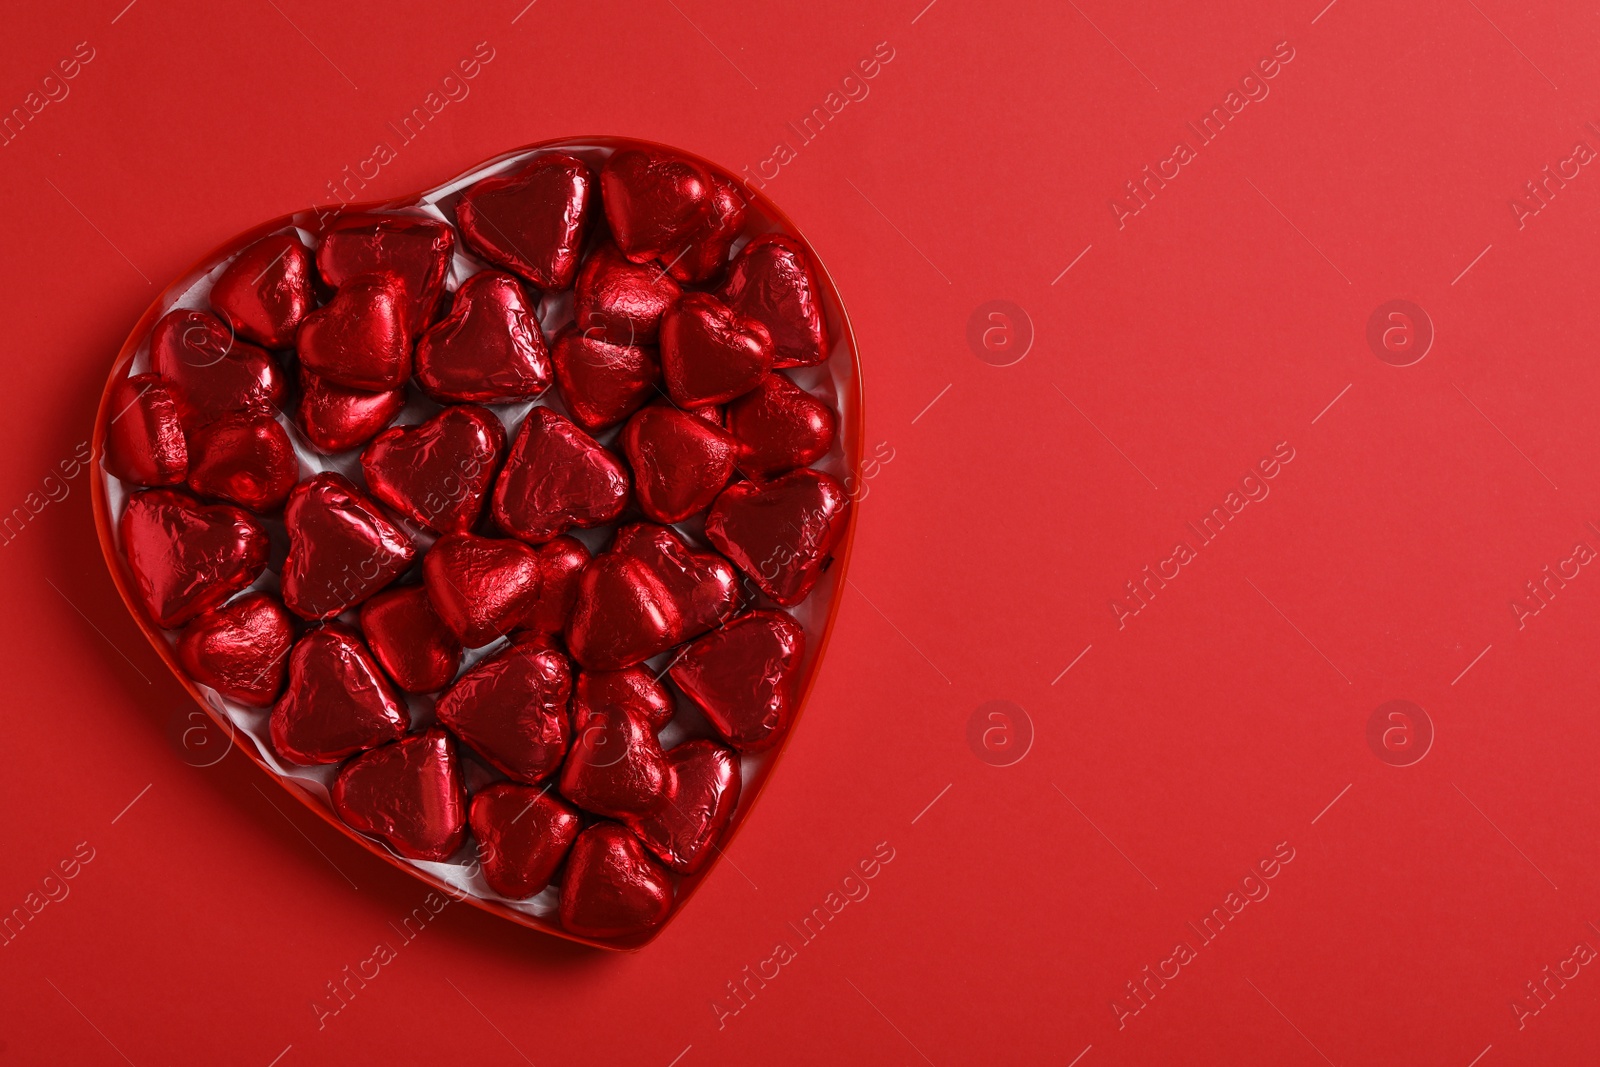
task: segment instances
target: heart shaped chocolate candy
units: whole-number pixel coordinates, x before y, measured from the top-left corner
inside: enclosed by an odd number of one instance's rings
[[[183,491],[152,488],[131,495],[119,523],[119,537],[133,580],[133,590],[150,618],[161,628],[171,629],[220,604],[255,581],[266,567],[269,543],[264,529],[247,513],[230,505],[204,505]]]
[[[412,336],[407,320],[406,291],[398,275],[385,272],[355,276],[344,283],[329,303],[306,316],[297,334],[296,346],[302,368],[346,388],[373,391],[389,390],[401,387],[410,376],[412,363]]]
[[[630,148],[617,151],[607,161],[601,171],[602,205],[616,244],[629,259],[641,263],[660,258],[669,260],[699,228],[712,209],[712,181],[708,171],[692,160],[656,149]]]
[[[629,476],[621,461],[573,423],[546,407],[536,407],[528,414],[496,483],[492,503],[493,517],[505,531],[529,543],[542,543],[574,526],[582,528],[603,525],[619,517],[629,497]]]
[[[808,468],[788,473],[763,486],[741,481],[725,489],[710,509],[705,526],[706,538],[752,579],[759,588],[780,605],[794,606],[804,599],[818,579],[845,531],[848,500],[843,487],[830,475]]]
[[[711,207],[704,223],[679,251],[663,258],[668,272],[679,282],[700,284],[714,279],[727,265],[731,245],[744,225],[746,205],[735,181],[713,173]]]
[[[405,389],[395,389],[376,392],[349,389],[301,369],[301,395],[296,410],[296,423],[308,441],[322,453],[341,452],[365,443],[387,426],[406,404]]]
[[[246,412],[228,415],[193,432],[187,486],[199,496],[219,498],[257,512],[274,511],[283,505],[299,476],[298,461],[288,434],[276,419],[264,414]]]
[[[561,771],[559,787],[563,796],[592,813],[624,819],[645,814],[661,801],[669,784],[670,771],[650,720],[631,702],[590,702],[597,692],[590,686],[573,704],[574,742]]]
[[[619,442],[633,472],[635,493],[642,511],[655,522],[677,523],[708,508],[733,473],[738,443],[728,433],[704,418],[668,405],[649,405],[632,416],[623,431]]]
[[[559,333],[553,345],[552,356],[558,387],[563,401],[575,421],[591,432],[615,425],[658,394],[661,376],[655,348],[641,345],[611,343],[593,328],[581,332],[573,325]]]
[[[777,742],[789,725],[796,696],[794,682],[804,655],[804,633],[798,623],[784,613],[754,610],[694,642],[669,670],[673,682],[699,706],[714,729],[725,741],[742,751],[758,751]]]
[[[642,933],[662,924],[671,910],[673,897],[671,881],[666,871],[649,856],[633,832],[615,822],[599,822],[581,832],[571,849],[560,894],[559,915],[563,927],[574,934],[597,938],[614,938]]]
[[[646,847],[676,872],[687,875],[700,869],[710,857],[713,844],[727,826],[737,806],[741,783],[739,761],[734,752],[708,739],[686,741],[665,754],[670,769],[668,786],[659,802],[650,812],[627,820]]]
[[[452,261],[455,244],[455,232],[444,222],[425,216],[391,214],[347,215],[334,222],[319,244],[315,261],[322,280],[339,289],[354,277],[375,272],[390,272],[399,277],[406,293],[407,328],[413,336],[421,333],[432,320]]]
[[[296,233],[281,233],[263,237],[244,249],[214,281],[209,299],[212,307],[232,328],[237,335],[267,348],[282,349],[293,346],[300,322],[314,306],[312,256]]]
[[[469,669],[439,699],[435,707],[440,721],[500,771],[519,781],[534,785],[554,773],[561,765],[573,733],[567,710],[572,688],[571,669],[565,657],[558,652],[527,645],[513,644]]]
[[[415,350],[416,380],[425,393],[441,402],[492,402],[531,398],[543,393],[552,381],[552,368],[538,320],[517,279],[506,273],[484,271],[470,277],[456,292],[450,314],[421,335]]]
[[[576,326],[583,335],[615,345],[632,346],[652,346],[656,344],[662,317],[681,295],[681,286],[670,274],[654,263],[637,264],[627,258],[609,241],[589,255],[577,277],[574,301],[574,318]]]
[[[517,273],[542,290],[564,290],[572,286],[595,192],[595,174],[582,159],[561,153],[545,154],[516,169],[481,180],[463,192],[455,210],[465,242],[484,259]]]
[[[380,838],[402,857],[439,862],[456,854],[465,840],[467,799],[459,764],[448,733],[436,727],[358,756],[340,769],[331,791],[332,805],[341,818],[355,830]]]
[[[623,707],[642,718],[654,733],[664,728],[676,712],[675,701],[665,685],[650,671],[640,666],[613,671],[584,671],[579,673],[574,690],[574,708]]]
[[[222,606],[206,611],[192,619],[180,634],[175,649],[179,662],[191,678],[212,688],[226,698],[253,707],[271,706],[283,688],[290,649],[294,642],[294,620],[277,599],[262,592],[247,592]]]
[[[395,580],[410,564],[417,550],[408,536],[382,515],[377,505],[363,495],[344,476],[324,471],[297,485],[291,493],[284,513],[290,546],[280,579],[285,604],[300,617],[313,620],[329,618],[357,605]]]
[[[512,899],[526,899],[544,890],[581,829],[579,813],[545,789],[509,782],[497,782],[477,792],[471,800],[469,822],[478,843],[479,858],[484,878],[496,893]]]
[[[760,320],[766,327],[774,344],[775,367],[812,366],[826,359],[829,351],[828,333],[821,303],[821,290],[802,244],[785,234],[763,234],[752,239],[733,260],[719,296],[742,313]]]
[[[613,543],[612,551],[633,556],[645,565],[660,585],[679,624],[678,641],[693,638],[715,627],[735,611],[739,602],[736,571],[728,561],[714,552],[693,550],[670,528],[647,523],[636,523],[620,529]]]
[[[173,393],[184,429],[191,430],[230,413],[246,411],[277,413],[287,396],[287,384],[283,373],[267,351],[238,339],[227,325],[205,311],[176,308],[158,320],[150,335],[151,366]]]
[[[419,425],[389,428],[370,443],[362,453],[361,466],[372,496],[412,521],[439,533],[468,532],[477,523],[505,451],[506,437],[503,425],[489,410],[475,405],[452,406]]]
[[[438,616],[424,587],[413,585],[383,591],[365,602],[359,610],[360,625],[373,656],[391,679],[403,690],[416,693],[437,691],[450,684],[459,669],[463,653],[461,643]]]
[[[684,624],[673,598],[648,565],[629,553],[613,550],[598,554],[581,574],[577,602],[564,630],[567,644],[575,659],[587,670],[617,670],[638,664],[680,642]]]
[[[528,612],[539,596],[540,563],[537,551],[522,542],[505,538],[490,538],[469,534],[450,534],[440,538],[423,559],[423,580],[432,604],[442,620],[467,648],[477,648],[508,634],[516,622]]]
[[[815,462],[831,449],[836,434],[836,417],[831,408],[781,373],[773,373],[766,376],[753,390],[729,404],[727,410],[727,430],[737,441],[738,469],[752,479],[766,479]]]
[[[661,363],[667,390],[675,404],[689,408],[725,403],[753,389],[773,367],[773,344],[767,329],[759,320],[733,309],[709,293],[688,293],[663,318],[660,335]]]
[[[158,374],[145,374],[122,379],[111,389],[112,416],[107,430],[105,465],[114,476],[134,485],[155,487],[179,484],[185,480],[188,467],[188,451],[176,399]]]
[[[328,764],[403,736],[410,725],[409,714],[354,629],[334,622],[300,638],[289,655],[288,688],[274,706],[268,721],[273,748],[282,758],[301,765]]]

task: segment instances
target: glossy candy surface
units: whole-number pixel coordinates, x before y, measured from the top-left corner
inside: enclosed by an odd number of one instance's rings
[[[142,606],[158,626],[171,629],[220,604],[255,581],[267,564],[268,537],[257,521],[243,511],[230,505],[203,505],[189,494],[174,490],[152,489],[135,494],[128,502],[119,525],[121,545]]]
[[[110,393],[114,412],[108,431],[105,460],[108,471],[131,485],[154,487],[178,484],[184,481],[188,470],[188,449],[175,396],[159,375],[145,374],[119,380]]]
[[[648,931],[663,922],[672,908],[672,885],[666,871],[649,856],[634,834],[616,822],[599,822],[585,830],[573,844],[560,897],[560,920],[567,930],[599,939]]]
[[[412,336],[418,334],[431,322],[442,292],[456,243],[455,232],[447,225],[434,219],[415,215],[389,214],[349,214],[335,221],[321,240],[316,253],[316,266],[323,281],[338,289],[357,276],[381,271],[397,275],[404,289],[408,313],[405,321]]]
[[[572,286],[594,196],[595,176],[586,162],[574,156],[552,152],[505,174],[483,179],[465,191],[456,207],[457,219],[468,245],[486,260],[516,272],[540,289],[561,290]]]
[[[191,619],[179,636],[176,648],[179,659],[192,678],[213,688],[226,697],[251,707],[269,706],[281,692],[287,672],[287,659],[294,640],[294,621],[282,604],[269,595],[251,591]]]
[[[210,296],[211,306],[239,337],[267,348],[280,349],[292,347],[299,326],[314,304],[313,290],[314,276],[311,254],[296,234],[283,233],[266,236],[245,248],[215,281]]]
[[[423,581],[431,602],[446,626],[468,647],[477,648],[506,635],[526,614],[539,597],[541,568],[539,554],[525,543],[507,538],[491,538],[470,534],[448,534],[435,543],[423,561]]]
[[[535,397],[547,390],[552,380],[551,363],[534,309],[517,280],[507,273],[484,271],[468,279],[455,294],[450,314],[424,333],[417,342],[415,357],[416,381],[424,392],[441,402],[491,402]]]
[[[420,425],[390,428],[379,435],[362,451],[361,467],[372,496],[417,524],[440,533],[467,532],[476,525],[506,450],[506,436],[502,424],[490,411],[474,405],[453,406]]]
[[[409,537],[382,514],[378,506],[341,475],[325,471],[297,485],[291,493],[284,513],[290,546],[281,577],[284,602],[292,611],[306,619],[326,619],[358,604],[393,581],[408,568],[417,550]]]
[[[437,615],[424,587],[414,585],[385,590],[364,603],[359,612],[360,627],[375,658],[398,687],[408,692],[431,692],[441,689],[453,680],[460,666],[463,650],[460,641]]]
[[[495,892],[517,900],[535,895],[548,884],[578,834],[581,819],[576,811],[546,790],[510,782],[498,782],[478,791],[472,798],[469,815],[471,828],[477,840],[484,878]]]
[[[523,424],[495,486],[492,502],[493,516],[500,526],[515,536],[532,543],[542,543],[574,527],[585,528],[608,524],[620,515],[629,498],[629,474],[619,459],[576,425],[545,406],[533,409]]]
[[[273,747],[285,760],[306,765],[336,762],[356,752],[399,738],[410,726],[410,716],[354,629],[333,623],[304,636],[290,652],[287,690],[272,710],[270,724]]]
[[[170,390],[177,403],[180,420],[187,431],[231,413],[249,411],[277,414],[287,396],[286,374],[266,351],[238,338],[225,323],[205,311],[175,309],[160,319],[150,333],[150,366]]]
[[[341,768],[332,788],[332,807],[348,825],[383,841],[404,857],[442,862],[459,850],[466,837],[467,797],[453,743],[445,730],[434,728],[363,754]]]
[[[440,721],[501,772],[526,784],[536,784],[556,771],[566,753],[573,733],[567,710],[572,686],[571,669],[565,657],[558,652],[529,645],[511,645],[468,670],[439,700],[436,709]]]

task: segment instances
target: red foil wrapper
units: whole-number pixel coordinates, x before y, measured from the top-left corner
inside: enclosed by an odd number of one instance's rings
[[[659,393],[661,373],[655,350],[647,347],[614,344],[602,339],[592,329],[581,332],[570,326],[555,339],[552,352],[556,378],[563,401],[576,422],[592,433],[620,422]]]
[[[733,261],[719,294],[730,306],[764,323],[773,341],[777,367],[811,366],[827,358],[830,346],[817,279],[803,246],[794,238],[781,234],[767,234],[753,238]]]
[[[408,309],[407,328],[412,335],[420,334],[432,320],[445,284],[455,246],[454,230],[436,219],[411,215],[381,214],[373,215],[346,215],[334,223],[320,242],[315,260],[319,273],[326,283],[339,289],[356,276],[385,271],[398,276],[405,290]]]
[[[518,281],[509,274],[487,271],[472,276],[457,290],[450,314],[420,337],[415,354],[417,382],[427,394],[441,402],[489,402],[538,397],[552,382],[552,368],[534,308],[527,300]]]
[[[744,226],[746,206],[736,181],[714,173],[711,209],[701,229],[685,247],[666,260],[666,269],[677,281],[698,284],[712,280],[726,268],[730,247]]]
[[[216,690],[224,697],[252,707],[269,707],[283,689],[290,649],[294,641],[294,620],[278,600],[264,593],[251,592],[201,614],[189,622],[178,638],[176,654],[190,677]]]
[[[528,898],[545,889],[579,833],[580,819],[577,811],[546,790],[509,782],[497,782],[477,792],[472,798],[469,816],[471,828],[478,841],[479,857],[485,880],[496,893],[514,899]]]
[[[432,692],[442,689],[454,679],[460,667],[463,651],[460,642],[435,612],[425,589],[420,585],[385,590],[361,605],[359,617],[361,627],[373,656],[396,685],[408,692]]]
[[[793,606],[801,602],[816,583],[845,530],[848,499],[842,486],[831,476],[808,468],[786,474],[763,486],[743,481],[730,486],[718,497],[706,519],[706,538],[751,578],[760,589],[780,605]]]
[[[652,346],[656,344],[662,317],[681,295],[681,287],[673,277],[656,264],[636,264],[624,256],[613,243],[607,242],[595,250],[585,262],[577,278],[574,302],[574,317],[577,328],[583,335],[615,345],[634,346]]]
[[[728,825],[737,806],[741,784],[738,755],[707,739],[687,741],[668,752],[669,785],[660,803],[643,815],[626,820],[648,849],[673,870],[686,875],[700,869],[711,856],[710,847]]]
[[[314,279],[310,252],[295,233],[271,234],[246,247],[215,281],[209,298],[212,307],[240,337],[268,348],[281,349],[292,347],[301,321],[314,306],[312,289]]]
[[[440,721],[498,770],[523,783],[536,784],[554,773],[561,765],[571,739],[568,705],[572,687],[571,669],[565,657],[554,651],[515,643],[468,670],[439,700],[435,708]]]
[[[571,287],[578,268],[579,254],[588,225],[595,178],[587,163],[575,156],[552,152],[508,173],[480,180],[463,193],[455,210],[466,243],[485,260],[513,271],[543,290],[563,290]]]
[[[676,710],[676,704],[671,694],[655,673],[639,666],[622,670],[580,673],[574,689],[574,709],[613,707],[623,708],[643,719],[653,733],[662,730],[672,718]]]
[[[673,258],[700,227],[712,210],[712,184],[710,173],[698,163],[666,151],[638,148],[619,150],[608,159],[601,172],[602,203],[615,242],[624,255],[636,262]]]
[[[581,574],[577,603],[565,629],[566,642],[575,659],[587,670],[610,671],[633,666],[674,646],[681,638],[683,622],[671,597],[647,565],[630,554],[610,550],[597,556]]]
[[[677,523],[708,508],[733,473],[738,446],[733,437],[698,415],[666,405],[651,405],[634,414],[624,429],[619,441],[634,475],[634,491],[641,509],[649,518],[662,523]]]
[[[561,890],[559,913],[562,925],[572,933],[595,938],[614,938],[643,933],[662,924],[671,910],[673,898],[672,883],[666,871],[649,856],[634,834],[616,822],[599,822],[582,832],[571,849]]]
[[[349,279],[328,304],[307,316],[297,335],[297,349],[302,366],[311,373],[351,389],[378,391],[400,388],[410,376],[412,336],[407,321],[407,294],[399,276],[391,273],[373,273]]]
[[[540,559],[536,551],[520,541],[457,533],[441,537],[423,559],[423,582],[433,606],[447,626],[467,647],[477,648],[507,635],[515,623],[526,615],[540,594]]]
[[[188,486],[199,496],[219,498],[257,512],[275,511],[283,505],[298,478],[298,461],[286,430],[273,418],[265,414],[241,413],[224,417],[194,432]]]
[[[736,311],[709,293],[688,293],[664,316],[660,334],[662,372],[668,393],[677,405],[691,408],[725,403],[752,390],[773,367],[773,344],[766,328],[759,320]]]
[[[574,702],[573,717],[575,732],[571,751],[562,767],[559,788],[564,797],[591,813],[625,819],[645,815],[665,800],[670,783],[670,769],[649,720],[628,704],[598,704],[583,700]]]
[[[541,577],[539,597],[518,624],[519,628],[546,634],[556,634],[564,629],[576,602],[581,572],[591,559],[591,554],[583,543],[570,536],[560,536],[538,547]]]
[[[632,556],[643,563],[656,581],[680,622],[679,640],[692,638],[718,625],[736,610],[739,600],[735,570],[727,560],[713,552],[692,550],[672,529],[645,523],[624,527],[615,538],[611,551]]]
[[[107,431],[105,461],[108,470],[119,479],[137,486],[164,486],[182,483],[187,476],[188,452],[176,399],[157,374],[143,374],[120,380],[112,388],[110,398],[114,411]]]
[[[531,411],[523,424],[505,466],[497,480],[492,502],[493,517],[504,530],[530,543],[542,543],[573,527],[586,528],[610,523],[620,515],[629,498],[629,478],[625,467],[617,458],[569,420],[542,406]]]
[[[244,511],[228,505],[204,505],[184,492],[154,488],[137,493],[130,497],[119,524],[120,541],[133,579],[133,587],[145,611],[158,627],[170,629],[180,626],[252,584],[267,566],[268,542],[264,529]]]
[[[465,532],[475,527],[507,447],[503,424],[488,410],[475,405],[452,406],[420,425],[388,429],[371,442],[361,456],[361,466],[372,496],[420,525],[440,533]]]
[[[409,714],[356,632],[342,624],[332,623],[301,638],[290,653],[287,690],[274,706],[269,720],[273,747],[282,758],[301,765],[334,763],[352,754],[402,737],[410,726]]]
[[[325,471],[297,485],[290,495],[285,514],[290,546],[281,577],[284,601],[291,610],[305,619],[326,619],[357,605],[392,582],[410,566],[416,548],[405,534],[381,514],[377,506],[340,475]]]
[[[832,449],[838,421],[831,408],[795,384],[783,373],[773,373],[764,378],[755,389],[731,403],[727,410],[727,429],[737,441],[738,469],[749,477],[763,480],[815,462]]]
[[[227,325],[205,311],[174,309],[157,322],[150,336],[151,366],[173,393],[184,428],[192,430],[230,413],[248,411],[275,414],[287,398],[287,385],[281,370],[265,350],[236,338]]]
[[[331,792],[333,808],[349,826],[382,840],[403,857],[442,862],[456,853],[465,841],[467,798],[459,765],[449,735],[442,729],[431,729],[358,756],[340,770]]]
[[[701,708],[710,724],[725,741],[743,751],[756,751],[776,744],[791,722],[795,691],[794,680],[804,654],[804,631],[786,614],[756,610],[695,641],[670,669],[673,682]]]
[[[341,452],[365,443],[385,428],[406,404],[405,390],[401,389],[372,392],[350,389],[301,370],[301,396],[296,411],[296,423],[312,446],[325,453]]]

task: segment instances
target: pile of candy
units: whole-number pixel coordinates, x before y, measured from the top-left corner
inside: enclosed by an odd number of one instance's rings
[[[836,449],[837,412],[785,371],[819,366],[831,351],[822,294],[805,246],[785,233],[753,233],[738,185],[696,161],[652,146],[627,145],[603,157],[546,149],[472,184],[441,209],[342,215],[313,233],[290,227],[249,244],[210,277],[209,307],[176,307],[154,323],[142,368],[112,385],[102,463],[123,489],[117,532],[133,597],[156,626],[174,632],[176,658],[190,678],[241,708],[266,709],[263,751],[285,767],[339,766],[328,791],[339,819],[412,861],[479,862],[484,883],[503,900],[526,900],[556,885],[560,927],[583,938],[628,938],[658,927],[672,911],[677,878],[704,867],[740,807],[741,756],[778,745],[792,719],[806,639],[791,610],[809,596],[845,533],[849,498],[838,479],[811,466]],[[679,742],[665,751],[659,734],[672,723]]]

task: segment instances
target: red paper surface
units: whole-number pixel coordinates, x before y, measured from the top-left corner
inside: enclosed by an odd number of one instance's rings
[[[0,939],[6,1062],[996,1063],[1589,1064],[1600,1050],[1600,787],[1596,787],[1600,506],[1593,421],[1600,186],[1600,22],[1587,8],[1486,3],[971,4],[505,3],[447,12],[423,3],[113,3],[19,7],[0,46],[2,129],[0,184],[12,213],[2,279],[10,416],[0,423],[0,588],[8,729],[0,781],[8,828],[0,910],[25,909]],[[423,886],[343,841],[212,736],[122,609],[96,546],[82,458],[109,359],[159,287],[238,230],[365,183],[360,200],[423,188],[514,145],[598,132],[672,142],[756,177],[808,235],[837,281],[859,339],[870,467],[838,630],[788,754],[722,865],[649,950],[619,957],[569,945],[453,904],[432,915]],[[1401,320],[1368,320],[1395,299],[1413,306]]]

